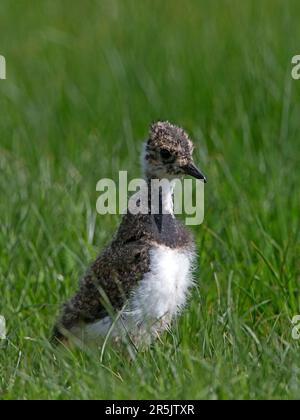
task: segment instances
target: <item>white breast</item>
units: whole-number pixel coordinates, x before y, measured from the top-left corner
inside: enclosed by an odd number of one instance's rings
[[[115,324],[111,330],[111,336],[116,337],[123,336],[128,333],[134,341],[140,341],[141,338],[147,341],[154,335],[167,328],[173,318],[185,304],[188,289],[192,284],[192,266],[194,254],[185,250],[177,250],[166,247],[167,246],[155,245],[150,252],[150,268],[149,272],[145,274],[139,285],[130,298],[127,306],[120,318]],[[87,326],[84,333],[85,337],[93,340],[106,335],[112,324],[111,318],[107,317],[99,321]]]
[[[192,282],[191,270],[192,256],[189,252],[181,250],[176,250],[163,246],[155,246],[150,252],[150,271],[145,275],[138,288],[134,293],[130,302],[131,311],[137,322],[144,322],[145,319],[156,320],[164,318],[169,321],[185,304],[187,291]]]

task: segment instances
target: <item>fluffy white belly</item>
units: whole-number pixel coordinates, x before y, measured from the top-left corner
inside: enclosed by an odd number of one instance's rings
[[[112,325],[111,319],[107,317],[95,323],[86,326],[84,334],[86,339],[96,339],[107,334],[109,330],[113,337],[123,336],[128,333],[133,339],[140,338],[145,335],[150,336],[154,335],[167,328],[172,318],[178,313],[185,303],[188,289],[192,284],[192,265],[194,255],[186,250],[176,250],[160,245],[152,248],[150,252],[150,270],[145,275],[129,299],[128,304],[118,320]]]
[[[177,250],[162,246],[157,246],[152,249],[150,253],[150,271],[146,273],[138,288],[134,293],[130,302],[130,306],[132,313],[137,321],[142,322],[146,319],[157,320],[163,317],[170,319],[182,308],[185,303],[187,291],[192,282],[191,271],[191,256],[187,251]]]

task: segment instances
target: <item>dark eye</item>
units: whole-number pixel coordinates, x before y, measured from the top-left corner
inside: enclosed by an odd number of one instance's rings
[[[166,149],[162,149],[160,152],[160,154],[163,160],[167,160],[171,158],[172,156],[173,155],[169,152],[170,151]]]

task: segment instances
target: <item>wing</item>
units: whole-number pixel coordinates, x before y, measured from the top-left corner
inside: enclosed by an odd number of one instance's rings
[[[81,281],[79,289],[74,297],[65,303],[59,323],[65,329],[69,330],[80,322],[91,323],[103,318],[109,313],[111,309],[116,310],[121,309],[135,287],[149,269],[150,264],[149,245],[142,241],[130,241],[119,246],[114,246],[114,243],[109,247],[97,258]]]

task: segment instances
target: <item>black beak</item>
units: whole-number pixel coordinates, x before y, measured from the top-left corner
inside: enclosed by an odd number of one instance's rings
[[[193,163],[190,163],[183,167],[182,168],[183,170],[186,175],[189,175],[197,179],[200,179],[204,181],[205,184],[207,182],[206,178],[198,169]]]

